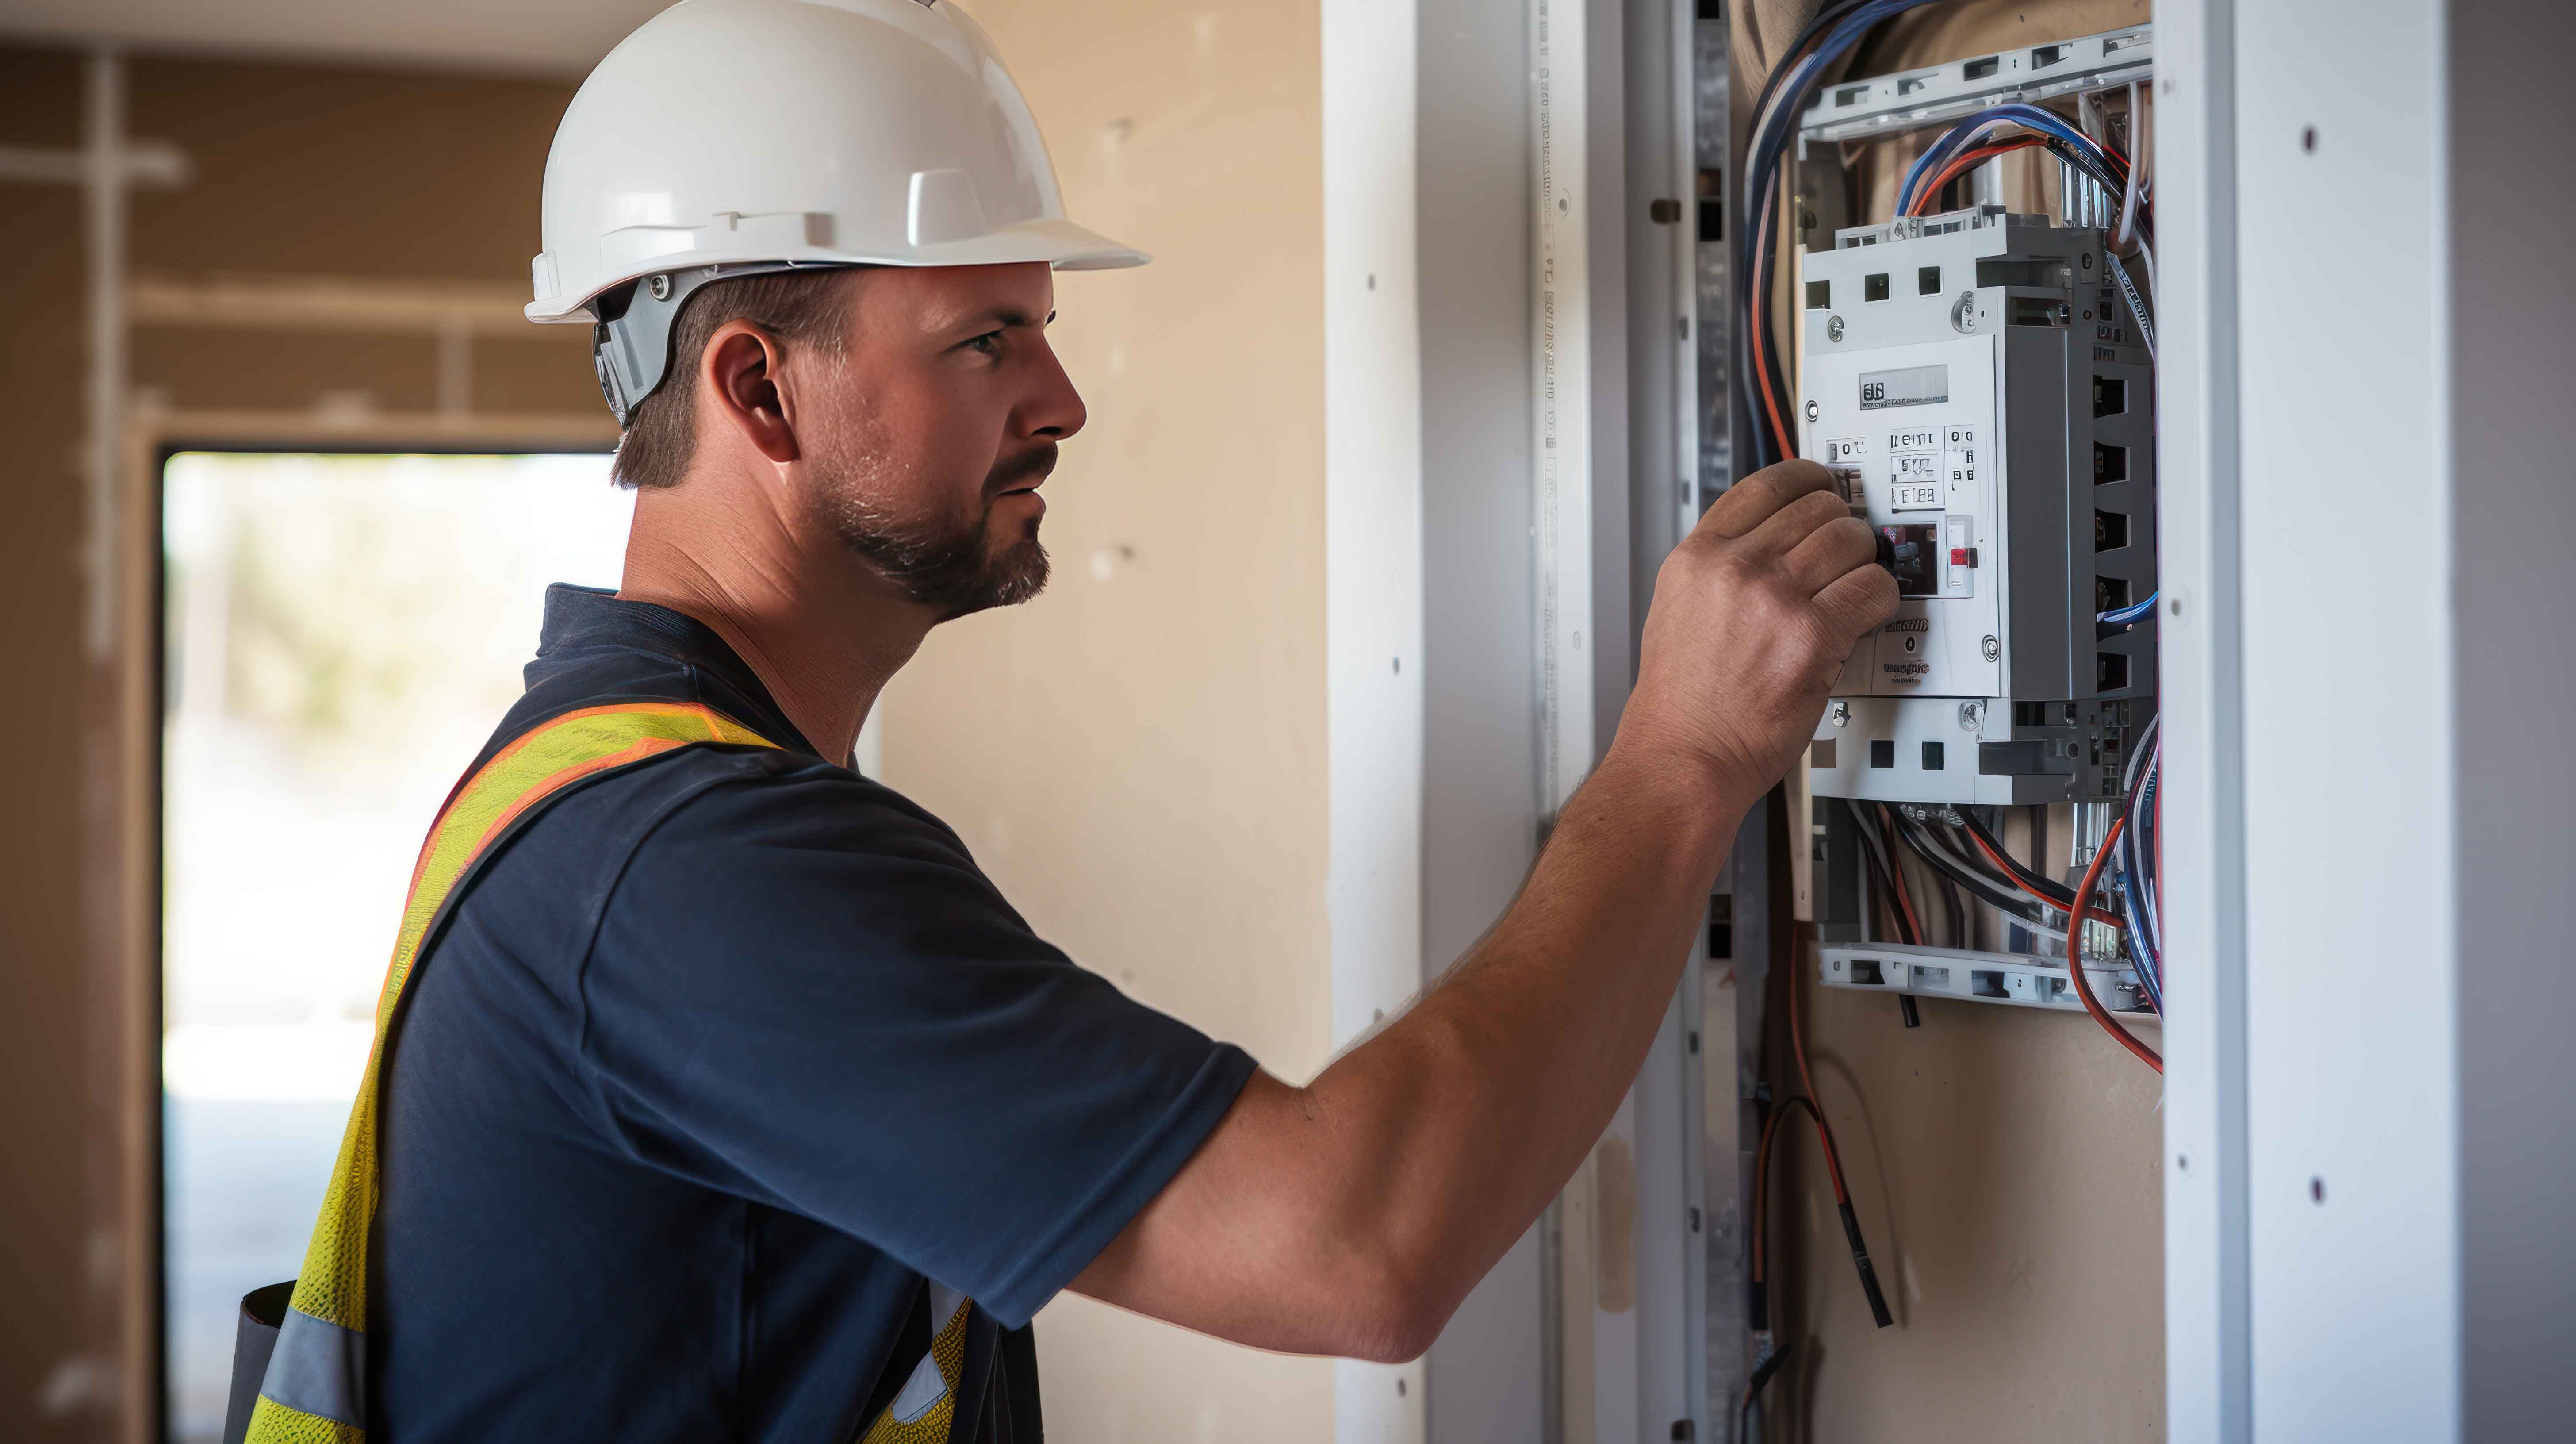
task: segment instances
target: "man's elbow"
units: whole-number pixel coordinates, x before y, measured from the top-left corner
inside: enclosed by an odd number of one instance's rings
[[[1447,1291],[1403,1269],[1383,1268],[1375,1270],[1346,1315],[1345,1337],[1331,1351],[1342,1356],[1380,1364],[1404,1364],[1419,1358],[1429,1350],[1460,1301]]]

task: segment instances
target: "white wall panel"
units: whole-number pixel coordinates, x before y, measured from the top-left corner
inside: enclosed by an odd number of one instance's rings
[[[2240,293],[2247,1168],[2253,1427],[2261,1438],[2454,1438],[2458,1413],[2457,1201],[2452,673],[2444,8],[2433,0],[2274,0],[2237,8],[2234,76]]]

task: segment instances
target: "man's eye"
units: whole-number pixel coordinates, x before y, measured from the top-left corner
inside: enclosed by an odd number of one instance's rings
[[[973,338],[967,345],[986,355],[998,355],[1002,345],[1002,334],[998,331]]]

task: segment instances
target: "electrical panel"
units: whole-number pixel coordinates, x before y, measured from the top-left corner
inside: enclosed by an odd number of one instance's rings
[[[1984,806],[2118,801],[2129,749],[2154,711],[2155,628],[2110,618],[2156,595],[2152,364],[2099,230],[1986,206],[1839,230],[1831,248],[1804,257],[1803,453],[1830,467],[1855,511],[1868,519],[1904,598],[1898,616],[1855,648],[1810,750],[1811,787],[1819,796]]]

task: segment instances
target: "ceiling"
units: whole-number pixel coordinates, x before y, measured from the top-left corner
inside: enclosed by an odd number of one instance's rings
[[[0,4],[0,37],[51,44],[111,42],[139,51],[305,59],[423,68],[575,75],[583,73],[624,35],[672,0],[286,0],[7,0]]]

